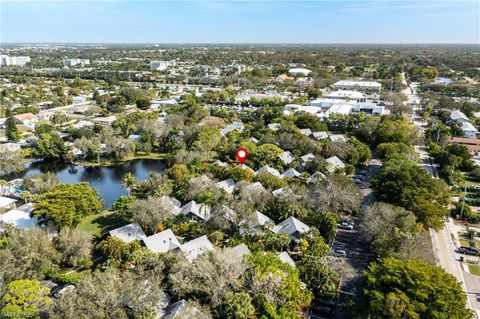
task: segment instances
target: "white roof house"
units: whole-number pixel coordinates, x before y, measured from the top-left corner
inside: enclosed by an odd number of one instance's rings
[[[451,112],[450,119],[455,120],[462,122],[470,122],[469,118],[462,112],[458,110],[454,110]]]
[[[311,153],[310,153],[308,154],[307,154],[301,157],[302,162],[304,165],[310,161],[315,159],[315,155]]]
[[[335,172],[337,169],[341,169],[345,168],[345,164],[336,156],[334,156],[326,159],[327,165],[327,170],[331,173]]]
[[[8,197],[0,196],[0,210],[7,209],[11,209],[15,208],[15,203],[18,201],[14,199]]]
[[[329,134],[328,137],[332,142],[346,142],[347,140],[347,138],[342,134]]]
[[[244,128],[244,124],[243,123],[238,121],[233,121],[235,122],[230,123],[220,130],[221,134],[221,135],[225,136],[226,134],[235,130],[238,130],[239,132],[243,132]]]
[[[450,119],[452,120],[459,121],[461,124],[461,129],[464,136],[468,138],[476,138],[477,134],[479,134],[479,131],[473,125],[470,121],[468,117],[462,112],[458,110],[454,110],[451,112]]]
[[[308,128],[304,129],[300,129],[299,131],[301,131],[299,132],[306,136],[310,136],[312,133],[313,132],[309,129]]]
[[[295,269],[296,268],[296,264],[287,252],[283,251],[278,256],[281,261],[289,265],[293,268]]]
[[[268,124],[267,127],[272,130],[274,131],[278,131],[281,127],[281,124],[279,123],[270,123],[272,124]]]
[[[108,232],[110,236],[117,238],[127,243],[129,243],[135,240],[140,241],[147,237],[140,226],[138,224],[132,223],[112,230]]]
[[[163,253],[172,250],[180,248],[181,245],[177,238],[170,228],[166,230],[161,232],[145,238],[143,238],[143,242],[147,248],[156,253]]]
[[[308,69],[304,68],[293,68],[289,70],[289,74],[294,76],[302,74],[305,75],[309,75],[312,71]]]
[[[217,183],[217,187],[225,191],[226,193],[231,194],[234,192],[236,185],[236,184],[232,179],[228,179]]]
[[[198,204],[193,200],[188,203],[184,205],[181,209],[180,213],[193,220],[197,220],[208,221],[210,218],[210,208],[208,205]]]
[[[285,152],[281,154],[278,156],[282,161],[284,165],[290,165],[295,158],[295,156],[289,151],[285,151]]]
[[[323,131],[318,131],[320,132],[312,132],[312,134],[313,138],[314,138],[318,140],[324,139],[328,138],[328,136],[327,132]]]
[[[180,250],[182,251],[186,258],[188,260],[191,262],[197,258],[200,255],[206,252],[215,250],[214,246],[213,245],[208,239],[206,235],[199,237],[188,242],[180,246]]]
[[[259,211],[255,211],[251,219],[244,221],[241,226],[240,232],[242,235],[247,233],[252,235],[262,233],[264,227],[273,228],[275,224],[273,220]]]
[[[294,217],[289,217],[275,226],[273,230],[274,233],[281,234],[285,234],[289,235],[292,239],[297,240],[300,235],[308,233],[310,231],[310,227],[305,224]]]
[[[255,144],[259,142],[259,140],[254,137],[251,137],[247,140],[254,143],[255,143]]]
[[[14,209],[0,215],[0,222],[7,223],[5,224],[10,224],[19,229],[26,229],[36,227],[38,226],[38,221],[35,217],[30,217],[30,212],[18,209]]]
[[[297,178],[301,176],[301,173],[296,170],[292,168],[291,168],[286,171],[282,173],[282,177],[295,178]]]
[[[278,170],[274,169],[267,165],[266,165],[262,167],[254,174],[256,175],[260,173],[268,173],[277,177],[281,177],[281,175]]]

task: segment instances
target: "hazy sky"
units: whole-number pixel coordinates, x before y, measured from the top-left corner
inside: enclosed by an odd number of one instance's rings
[[[10,1],[0,0],[1,20],[0,42],[6,43],[13,42],[132,43],[480,43],[480,1],[313,1],[202,1],[113,1]]]

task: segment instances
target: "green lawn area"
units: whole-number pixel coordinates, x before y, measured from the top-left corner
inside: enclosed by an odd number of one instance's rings
[[[468,240],[464,239],[460,239],[460,242],[461,246],[465,247],[469,247],[471,246]]]
[[[95,215],[89,216],[82,221],[77,227],[77,228],[81,230],[93,234],[91,235],[99,236],[106,231],[113,228],[118,227],[126,223],[123,219],[117,216],[111,211],[104,211]]]
[[[480,183],[477,181],[475,181],[467,177],[466,176],[465,181],[466,186],[475,186],[480,185]]]
[[[476,264],[475,261],[468,260],[467,263],[470,273],[475,275],[480,276],[480,265]]]

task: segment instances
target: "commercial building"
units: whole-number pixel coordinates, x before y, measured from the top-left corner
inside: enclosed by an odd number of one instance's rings
[[[0,66],[25,66],[26,64],[27,63],[31,61],[31,58],[28,56],[16,56],[0,55]]]
[[[175,66],[175,61],[151,61],[150,64],[150,70],[153,71],[161,71],[165,70],[169,67],[171,67]]]
[[[364,91],[380,91],[381,89],[381,84],[377,82],[373,81],[357,81],[341,80],[343,81],[339,81],[334,84],[335,89],[342,90]]]
[[[64,65],[69,67],[79,65],[83,66],[87,65],[91,64],[90,63],[89,59],[79,59],[75,58],[77,59],[64,59]]]

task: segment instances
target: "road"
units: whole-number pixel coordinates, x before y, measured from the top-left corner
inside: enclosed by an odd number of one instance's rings
[[[450,217],[445,224],[444,228],[438,231],[430,229],[430,233],[435,254],[438,265],[454,276],[460,283],[464,291],[467,295],[467,306],[476,312],[478,318],[480,318],[480,277],[472,275],[464,271],[462,263],[458,261],[460,256],[456,253],[455,234],[452,230],[454,227],[453,222]],[[423,124],[416,113],[420,110],[420,99],[416,93],[417,83],[411,83],[403,92],[407,97],[407,105],[411,106],[412,110],[410,121],[418,127],[423,137],[424,131]],[[416,152],[424,168],[435,178],[439,178],[437,167],[427,153],[424,141],[414,147]],[[403,78],[404,84],[407,84],[404,76]]]

